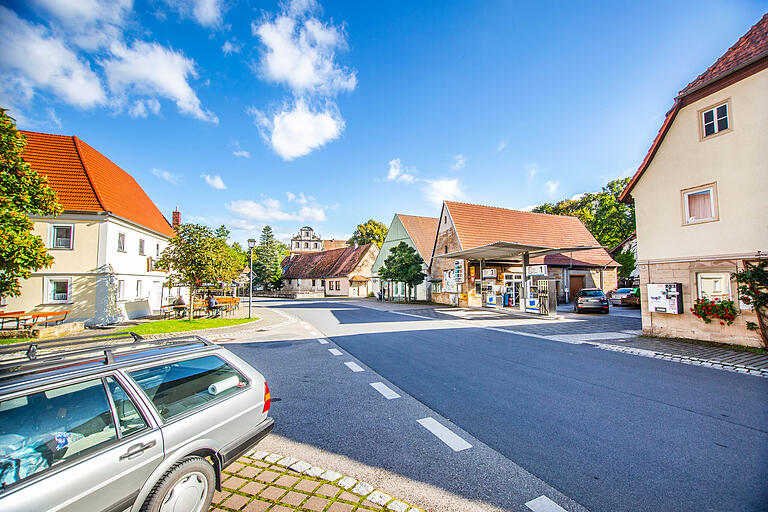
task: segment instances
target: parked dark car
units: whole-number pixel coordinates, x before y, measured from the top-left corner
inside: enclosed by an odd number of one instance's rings
[[[640,293],[640,288],[634,288],[626,297],[622,298],[621,303],[623,306],[627,306],[639,308],[641,306]]]
[[[579,313],[591,310],[596,311],[600,311],[605,313],[609,313],[609,301],[605,294],[601,289],[595,288],[585,288],[580,290],[579,294],[574,302],[574,312]]]

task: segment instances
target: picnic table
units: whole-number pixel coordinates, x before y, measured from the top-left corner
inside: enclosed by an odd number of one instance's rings
[[[21,311],[13,312],[0,313],[0,328],[5,328],[5,321],[16,322],[16,329],[25,328],[34,325],[40,324],[47,325],[51,323],[55,325],[63,323],[68,315],[72,311],[66,310],[64,311],[34,312],[25,312]]]

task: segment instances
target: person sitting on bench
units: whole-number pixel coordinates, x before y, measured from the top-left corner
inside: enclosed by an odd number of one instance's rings
[[[208,308],[209,313],[216,313],[212,316],[218,317],[219,315],[220,317],[221,307],[215,297],[209,292],[208,295],[208,305],[207,310]]]

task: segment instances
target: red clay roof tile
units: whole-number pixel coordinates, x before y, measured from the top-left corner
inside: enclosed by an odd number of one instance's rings
[[[173,237],[175,233],[166,219],[140,186],[130,175],[96,150],[75,136],[54,135],[21,130],[27,141],[23,157],[38,174],[47,176],[50,185],[56,192],[65,211],[92,212],[108,212],[166,236]]]
[[[354,270],[373,244],[369,244],[355,247],[348,247],[326,251],[296,254],[292,257],[283,261],[283,279],[319,279],[346,276]]]
[[[429,267],[435,239],[439,222],[439,218],[397,214],[419,253]]]

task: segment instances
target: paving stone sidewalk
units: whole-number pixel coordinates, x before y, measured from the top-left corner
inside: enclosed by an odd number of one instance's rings
[[[422,512],[421,510],[376,489],[369,484],[341,474],[332,470],[314,466],[306,462],[265,451],[252,450],[224,469],[222,491],[215,493],[210,511],[275,512],[303,511],[310,512],[345,512],[362,511]]]

